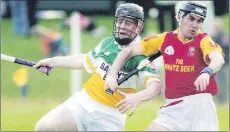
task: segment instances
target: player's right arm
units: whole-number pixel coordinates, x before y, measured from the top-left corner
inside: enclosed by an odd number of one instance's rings
[[[123,66],[127,60],[129,60],[132,56],[141,55],[149,56],[155,54],[159,52],[162,45],[167,32],[154,36],[150,36],[140,41],[135,41],[133,42],[129,45],[121,50],[121,51],[117,56],[110,70],[106,80],[107,85],[106,86],[110,87],[111,90],[115,91],[115,90],[117,86],[116,76],[118,72]]]
[[[95,72],[96,68],[94,64],[94,59],[96,54],[100,51],[102,43],[105,40],[102,40],[97,46],[86,54],[78,54],[66,56],[58,56],[50,58],[43,59],[41,60],[35,65],[33,67],[47,66],[52,67],[60,68],[77,69],[84,69],[88,72],[91,73]],[[46,67],[40,67],[39,70],[46,73],[48,69],[44,68]]]
[[[140,41],[139,40],[137,41],[132,42],[131,44],[126,47],[124,47],[120,53],[117,56],[110,70],[110,74],[115,77],[118,72],[123,66],[127,60],[134,56],[139,55],[151,56],[152,55],[158,53],[158,51],[160,51],[161,46],[163,43],[166,33],[167,32],[160,34],[147,37],[144,39]]]
[[[43,59],[39,61],[36,65],[33,66],[36,67],[45,66],[54,67],[62,68],[77,69],[83,69],[84,67],[84,63],[83,63],[85,55],[86,54],[77,54],[75,55],[64,56],[60,56],[49,58]],[[42,68],[44,69],[40,68],[40,71],[44,72],[48,69]]]

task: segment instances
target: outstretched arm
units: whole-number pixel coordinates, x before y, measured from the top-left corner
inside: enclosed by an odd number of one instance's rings
[[[122,48],[121,52],[118,54],[112,66],[111,67],[109,74],[114,77],[116,77],[116,76],[118,72],[123,66],[125,63],[126,62],[132,57],[138,55],[142,55],[143,53],[141,49],[141,42],[142,41],[138,40],[134,42],[133,42],[129,45],[126,47]]]
[[[114,62],[111,67],[107,77],[106,80],[106,86],[105,84],[106,88],[105,89],[109,88],[108,87],[112,90],[113,90],[114,92],[117,87],[117,81],[116,79],[118,71],[122,68],[125,63],[133,56],[138,55],[142,55],[143,53],[141,49],[141,41],[137,41],[133,42],[129,45],[126,47],[122,48],[121,52],[118,54]]]
[[[116,76],[118,72],[123,66],[127,60],[131,58],[131,54],[132,50],[131,51],[132,46],[131,48],[125,47],[127,48],[121,49],[123,50],[119,53],[111,67],[110,72],[109,70],[109,75],[113,76],[111,77],[116,77]]]
[[[129,44],[127,47],[123,48],[122,49],[122,50],[117,56],[108,74],[106,81],[105,89],[110,88],[113,92],[118,87],[116,78],[118,71],[122,68],[126,61],[132,57],[132,56],[141,55],[150,56],[158,53],[161,48],[162,43],[163,44],[165,36],[166,36],[167,32],[164,32],[164,33],[156,35],[151,35],[142,40],[137,40]]]
[[[77,69],[83,69],[84,67],[83,60],[85,55],[83,54],[76,54],[78,55],[62,56],[58,56],[56,57],[43,59],[39,61],[36,65],[33,66],[35,67],[45,66],[54,67],[62,68]],[[47,69],[43,68],[44,69],[40,69],[40,71],[45,72],[46,72]]]

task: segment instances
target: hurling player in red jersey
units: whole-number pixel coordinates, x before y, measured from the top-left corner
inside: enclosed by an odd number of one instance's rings
[[[164,131],[162,130],[184,131],[197,130],[201,131],[206,130],[218,131],[218,120],[215,105],[211,97],[217,94],[217,86],[215,78],[215,73],[218,72],[224,63],[222,48],[217,44],[205,33],[201,32],[202,25],[207,13],[207,8],[204,4],[196,2],[187,1],[180,5],[179,10],[176,16],[179,27],[174,31],[166,32],[153,36],[148,37],[140,41],[131,44],[118,55],[108,75],[106,82],[111,90],[115,91],[117,86],[117,82],[115,79],[117,72],[130,57],[137,55],[143,55],[150,56],[159,52],[162,54],[164,60],[165,76],[166,89],[165,90],[166,104],[160,109],[156,118],[149,127],[148,130]],[[122,112],[136,106],[135,100],[127,95],[120,106]]]

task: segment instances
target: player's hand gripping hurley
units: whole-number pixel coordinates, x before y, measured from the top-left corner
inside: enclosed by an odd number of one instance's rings
[[[118,85],[122,84],[123,82],[127,80],[132,76],[138,72],[140,70],[146,66],[150,63],[155,59],[159,57],[160,55],[161,57],[161,53],[159,51],[158,53],[151,56],[147,58],[140,63],[137,68],[130,72],[125,76],[119,80],[118,81]],[[106,93],[111,95],[115,92],[113,91],[109,88],[105,90]]]
[[[27,60],[23,60],[25,59],[18,58],[11,56],[3,54],[1,54],[1,60],[9,61],[15,63],[28,66],[31,67],[32,67],[36,64],[34,62]],[[52,67],[47,66],[43,66],[48,69],[46,73],[44,73],[48,76],[52,68]],[[41,67],[36,68],[38,69]]]

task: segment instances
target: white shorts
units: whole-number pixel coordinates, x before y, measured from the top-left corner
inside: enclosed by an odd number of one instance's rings
[[[71,110],[74,117],[76,121],[78,129],[78,131],[124,131],[126,116],[125,114],[121,114],[117,109],[112,107],[106,106],[100,103],[93,99],[88,95],[84,89],[80,92],[75,93],[72,97],[71,97],[63,103],[66,106]]]
[[[216,112],[216,108],[214,103],[212,99],[212,95],[207,93],[201,93],[203,94],[198,94],[184,97],[176,99],[166,99],[166,105],[162,106],[158,113],[157,117],[153,122],[161,125],[173,131],[202,131],[206,130],[211,131],[218,131],[218,120]]]

